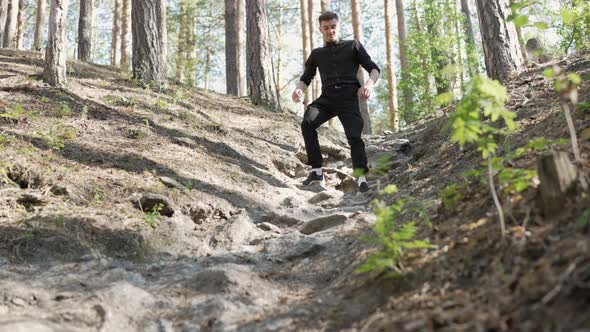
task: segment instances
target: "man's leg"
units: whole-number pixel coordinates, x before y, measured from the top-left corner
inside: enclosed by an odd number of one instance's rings
[[[365,149],[365,144],[361,136],[364,123],[359,110],[358,99],[357,101],[340,106],[341,108],[338,113],[338,117],[343,126],[351,151],[352,164],[355,171],[362,171],[362,175],[368,173],[367,160]]]
[[[321,105],[314,102],[309,105],[305,113],[301,127],[308,159],[308,164],[314,168],[322,168],[323,159],[321,153],[317,132],[317,128],[335,116],[334,114]]]

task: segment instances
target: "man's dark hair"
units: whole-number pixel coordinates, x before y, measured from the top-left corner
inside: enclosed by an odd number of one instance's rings
[[[324,21],[329,21],[334,19],[339,20],[339,16],[335,12],[327,11],[326,11],[319,16],[318,20],[321,26],[321,22]]]

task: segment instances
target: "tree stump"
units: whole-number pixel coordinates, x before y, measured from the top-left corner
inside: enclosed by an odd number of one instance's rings
[[[538,161],[537,165],[538,171],[538,175],[540,182],[539,190],[540,194],[539,200],[539,204],[543,211],[545,216],[549,218],[555,217],[565,210],[564,208],[567,198],[568,192],[574,188],[577,180],[578,173],[576,168],[570,160],[566,152],[557,151],[553,151],[542,156]]]

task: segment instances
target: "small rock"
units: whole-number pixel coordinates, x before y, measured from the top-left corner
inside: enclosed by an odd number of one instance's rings
[[[55,195],[58,196],[69,196],[69,190],[65,187],[55,184],[50,188],[50,192]]]
[[[192,221],[196,224],[202,224],[206,219],[210,218],[213,214],[214,210],[212,206],[199,202],[196,203],[190,207],[188,213]]]
[[[32,331],[39,332],[52,332],[57,330],[51,327],[48,323],[33,321],[11,321],[5,322],[0,323],[0,332],[28,332]],[[62,328],[61,331],[70,331]]]
[[[300,150],[296,152],[295,156],[303,163],[307,165],[308,163],[308,158],[306,152],[304,150]]]
[[[298,219],[289,216],[283,215],[279,215],[273,212],[273,213],[266,215],[261,218],[262,223],[266,222],[274,225],[285,226],[294,226],[302,223],[302,221]]]
[[[12,303],[17,306],[22,307],[26,306],[28,304],[22,299],[17,297],[11,300]]]
[[[23,193],[17,200],[18,203],[25,206],[37,206],[46,205],[47,203],[47,198],[40,194],[34,193]]]
[[[131,199],[135,206],[144,212],[148,212],[152,211],[159,203],[162,208],[158,211],[161,215],[170,217],[174,214],[175,208],[172,202],[166,197],[162,195],[151,193],[145,193],[139,198],[135,197]]]
[[[277,233],[281,233],[281,229],[275,225],[272,224],[267,222],[263,222],[258,224],[257,223],[257,227],[265,231],[269,231]]]
[[[179,183],[179,182],[172,178],[163,176],[159,178],[162,183],[166,186],[170,188],[174,188],[182,190],[184,190],[186,187]]]
[[[346,215],[335,214],[330,216],[318,218],[307,222],[301,230],[301,233],[308,235],[341,225],[345,223],[347,219]]]
[[[308,203],[313,204],[317,204],[331,199],[335,197],[330,193],[328,192],[320,192],[308,200]]]
[[[232,243],[241,244],[246,244],[257,238],[258,238],[262,235],[260,230],[257,229],[248,216],[244,211],[243,213],[236,215],[232,216],[230,220],[225,224],[221,233]]]

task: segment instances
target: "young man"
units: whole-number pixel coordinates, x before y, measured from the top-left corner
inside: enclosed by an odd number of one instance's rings
[[[356,40],[348,41],[339,39],[340,28],[338,14],[331,12],[325,12],[319,17],[320,29],[325,42],[325,46],[313,50],[305,64],[305,70],[292,95],[293,102],[300,103],[304,91],[310,84],[316,73],[316,69],[319,69],[322,82],[322,95],[308,106],[301,126],[309,164],[313,169],[303,184],[307,185],[324,180],[322,165],[323,161],[316,129],[330,119],[337,116],[342,124],[351,150],[353,168],[362,174],[358,179],[359,191],[366,192],[369,188],[364,174],[368,173],[365,145],[361,137],[363,126],[363,120],[360,113],[358,98],[366,99],[370,98],[373,92],[373,87],[380,75],[380,69],[371,59],[362,45]],[[370,78],[361,86],[357,78],[359,64],[370,73]]]

